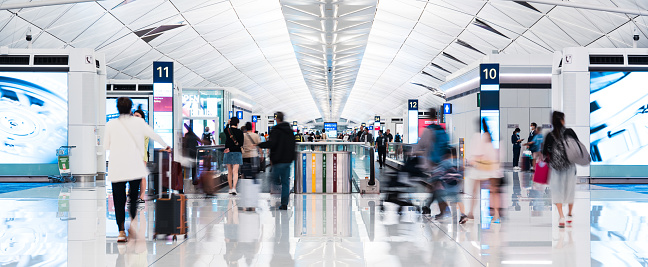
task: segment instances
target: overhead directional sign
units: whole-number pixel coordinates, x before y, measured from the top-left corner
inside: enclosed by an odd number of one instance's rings
[[[450,103],[444,103],[443,106],[444,114],[452,114],[452,104]]]
[[[239,120],[243,120],[243,111],[237,111],[237,117]]]

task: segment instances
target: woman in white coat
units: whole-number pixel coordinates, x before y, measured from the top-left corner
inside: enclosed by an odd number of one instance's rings
[[[120,97],[117,101],[117,108],[120,114],[119,118],[106,123],[104,147],[106,150],[110,150],[110,156],[108,168],[108,178],[112,183],[113,199],[115,210],[117,223],[119,230],[118,242],[126,242],[126,235],[124,226],[125,216],[126,194],[126,184],[128,181],[130,188],[129,194],[131,201],[129,211],[132,220],[137,215],[137,202],[141,180],[142,177],[148,176],[148,171],[142,160],[146,152],[142,141],[147,137],[159,143],[165,147],[165,151],[170,152],[171,149],[163,140],[144,120],[135,117],[131,115],[132,103],[131,99],[127,97]],[[132,228],[129,232],[131,237],[135,234]]]

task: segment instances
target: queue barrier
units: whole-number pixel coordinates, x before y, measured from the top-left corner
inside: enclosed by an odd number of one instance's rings
[[[295,193],[299,194],[308,193],[351,193],[352,189],[351,178],[351,152],[347,151],[297,151],[295,174]]]

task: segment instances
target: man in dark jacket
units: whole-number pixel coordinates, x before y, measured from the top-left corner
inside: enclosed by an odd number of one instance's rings
[[[290,187],[290,167],[295,157],[295,138],[291,126],[286,122],[284,122],[284,114],[281,112],[277,112],[275,117],[276,119],[277,125],[273,127],[270,133],[269,141],[259,144],[259,147],[270,149],[270,160],[273,166],[272,174],[275,185],[281,184],[282,188],[281,199],[281,206],[278,208],[282,210],[287,210],[287,206],[289,201]]]

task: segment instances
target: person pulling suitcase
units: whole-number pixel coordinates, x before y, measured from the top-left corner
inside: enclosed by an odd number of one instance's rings
[[[242,129],[244,134],[244,145],[242,146],[243,158],[243,164],[242,169],[243,179],[239,180],[242,196],[241,203],[239,204],[239,208],[250,211],[254,211],[258,201],[258,195],[260,192],[260,185],[256,177],[259,171],[259,157],[261,150],[257,145],[261,143],[261,139],[258,134],[254,133],[251,122],[247,122]]]

